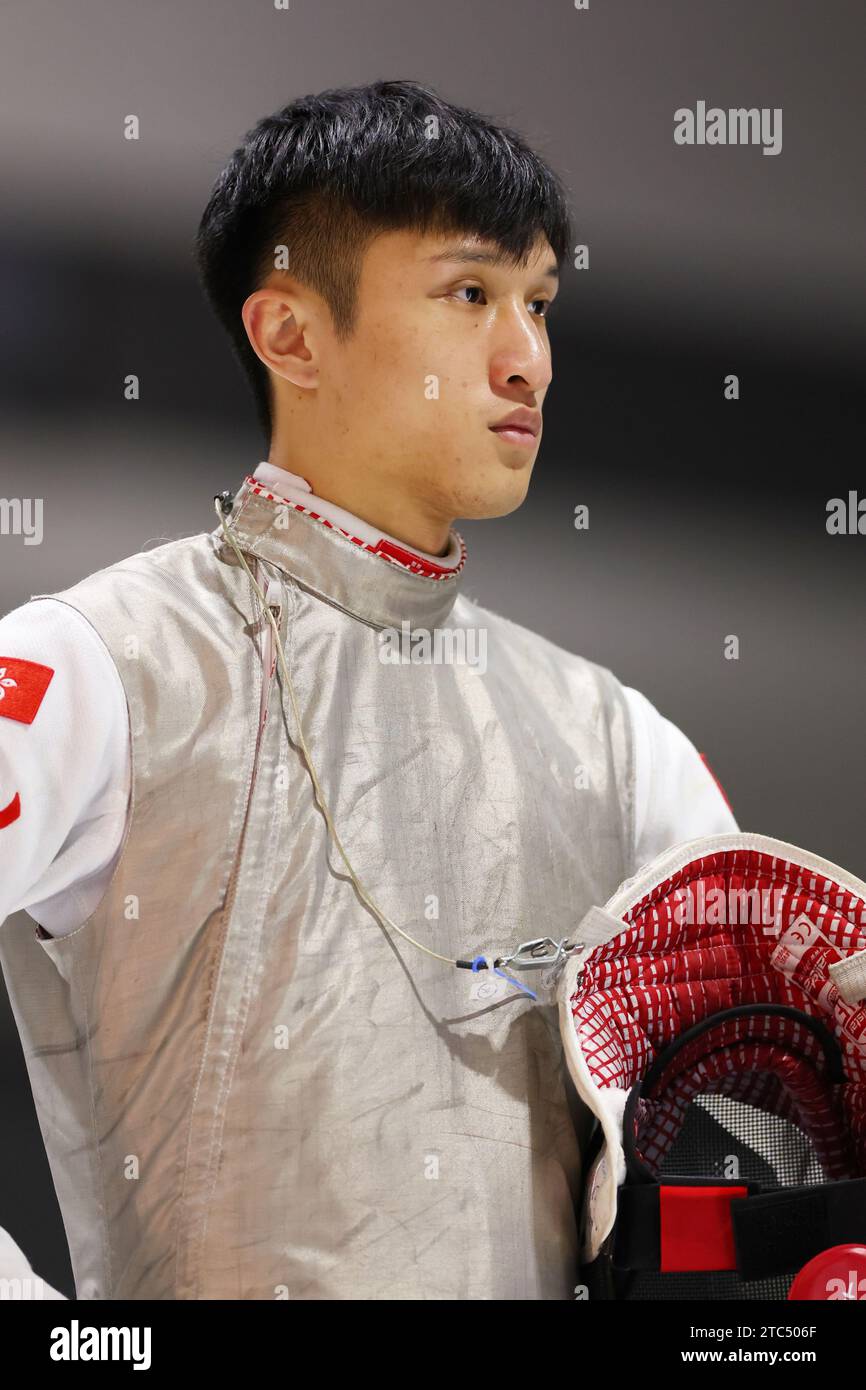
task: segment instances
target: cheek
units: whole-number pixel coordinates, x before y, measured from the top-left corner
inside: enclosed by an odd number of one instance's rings
[[[441,430],[442,421],[473,412],[473,400],[487,381],[481,334],[451,331],[452,326],[445,320],[396,323],[383,317],[382,321],[367,320],[351,346],[345,362],[344,385],[365,414],[385,417],[394,425],[411,424],[415,430]]]
[[[368,406],[377,401],[380,407],[385,405],[390,416],[400,419],[418,418],[419,413],[428,411],[447,397],[443,372],[445,364],[439,353],[432,349],[418,336],[405,336],[398,343],[392,339],[387,343],[380,344],[379,350],[369,358],[364,372],[365,392]],[[434,400],[438,392],[439,401]]]

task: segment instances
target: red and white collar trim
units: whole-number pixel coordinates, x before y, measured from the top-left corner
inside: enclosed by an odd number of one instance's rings
[[[433,556],[409,546],[327,499],[317,498],[305,478],[266,462],[261,462],[245,480],[256,494],[284,503],[340,533],[361,548],[422,577],[434,579],[448,579],[460,573],[465,565],[466,547],[462,537],[452,529],[448,554],[444,556]]]

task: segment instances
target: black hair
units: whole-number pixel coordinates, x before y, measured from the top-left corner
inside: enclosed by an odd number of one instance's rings
[[[302,97],[257,123],[236,149],[214,185],[195,238],[195,259],[207,300],[226,329],[254,392],[259,420],[269,442],[272,428],[270,374],[249,343],[241,315],[243,304],[274,269],[275,247],[285,245],[291,274],[321,295],[328,304],[338,336],[343,342],[353,331],[361,263],[369,241],[380,232],[406,229],[475,235],[498,243],[504,258],[525,264],[540,234],[546,235],[559,267],[568,253],[572,233],[566,193],[557,176],[512,128],[495,125],[474,111],[448,103],[429,87],[409,81],[384,81]]]

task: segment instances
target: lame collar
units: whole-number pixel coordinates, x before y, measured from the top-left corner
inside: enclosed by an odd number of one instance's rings
[[[378,627],[398,626],[405,620],[416,626],[434,626],[447,617],[458,594],[467,551],[461,536],[452,529],[448,553],[441,557],[429,556],[383,533],[333,503],[315,497],[304,479],[267,463],[260,463],[253,474],[247,474],[234,494],[232,510],[225,520],[241,550],[269,561],[294,578],[304,588],[363,621]],[[226,552],[236,559],[218,524],[213,533]]]

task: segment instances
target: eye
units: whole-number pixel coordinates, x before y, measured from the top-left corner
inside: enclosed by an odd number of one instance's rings
[[[484,292],[480,286],[472,285],[469,285],[460,287],[452,293],[458,295],[463,291],[470,293],[483,295]],[[466,302],[476,303],[479,301],[463,301]]]
[[[535,310],[539,318],[548,318],[553,302],[549,299],[537,299],[529,302],[531,306],[542,306],[541,310]],[[470,295],[484,296],[484,290],[478,285],[464,285],[451,292],[451,297],[456,297],[465,292]],[[469,299],[462,302],[474,305],[480,303],[479,299]]]

